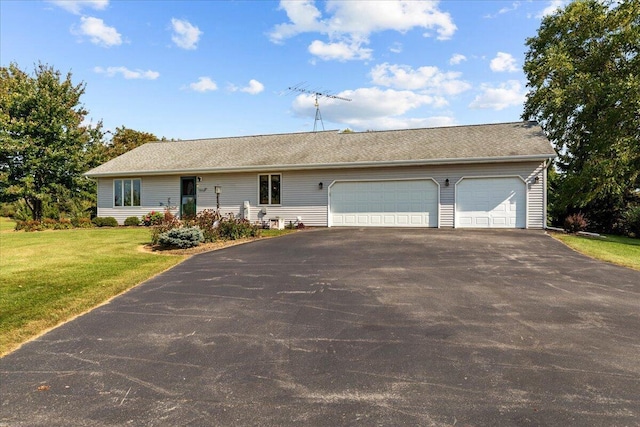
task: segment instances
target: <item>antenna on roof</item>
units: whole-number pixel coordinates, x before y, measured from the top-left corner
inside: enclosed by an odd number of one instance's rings
[[[322,130],[324,130],[324,125],[320,111],[318,99],[323,97],[325,98],[336,99],[350,102],[352,100],[350,99],[333,95],[327,92],[322,92],[318,91],[310,90],[302,86],[302,84],[298,84],[287,89],[293,92],[298,92],[313,95],[315,96],[315,106],[316,110],[314,124],[313,132],[317,132],[317,124],[319,120],[322,126]]]

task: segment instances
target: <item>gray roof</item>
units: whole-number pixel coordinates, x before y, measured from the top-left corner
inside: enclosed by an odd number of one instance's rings
[[[330,131],[220,138],[148,143],[107,162],[89,171],[86,175],[92,177],[123,175],[146,175],[246,171],[283,170],[429,164],[445,164],[512,161],[555,158],[555,152],[537,124],[532,122],[508,123],[431,128],[349,133]]]

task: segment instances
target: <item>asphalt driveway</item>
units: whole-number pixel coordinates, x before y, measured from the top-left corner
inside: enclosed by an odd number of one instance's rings
[[[527,426],[640,426],[640,273],[591,260],[572,251],[539,231],[401,230],[322,229],[298,233],[199,255],[91,312],[56,329],[0,360],[0,426],[92,426],[115,425],[150,426],[314,425]]]

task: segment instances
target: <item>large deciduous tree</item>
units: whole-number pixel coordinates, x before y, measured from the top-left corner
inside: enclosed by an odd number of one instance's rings
[[[114,132],[107,131],[112,134],[110,141],[95,145],[92,149],[92,166],[96,166],[114,158],[148,142],[154,142],[159,140],[157,136],[149,132],[139,131],[122,126],[116,128]],[[108,132],[102,132],[102,136]]]
[[[576,0],[555,14],[544,18],[536,36],[527,40],[528,49],[524,67],[530,89],[522,118],[537,120],[556,147],[559,157],[557,164],[559,168],[555,210],[567,214],[582,209],[595,227],[605,231],[613,230],[625,210],[638,201],[640,180],[640,0],[612,1],[590,0]]]
[[[86,181],[81,175],[86,169],[84,155],[91,138],[88,127],[82,124],[87,112],[79,100],[85,91],[85,83],[73,84],[70,72],[64,76],[52,67],[41,63],[36,66],[32,75],[24,72],[14,63],[0,69],[0,202],[23,200],[31,211],[33,219],[41,220],[43,212],[43,205],[48,201],[71,197],[86,187]]]

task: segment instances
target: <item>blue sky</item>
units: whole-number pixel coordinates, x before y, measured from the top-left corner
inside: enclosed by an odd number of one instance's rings
[[[527,38],[535,35],[543,16],[565,5],[566,1],[349,1],[129,1],[99,0],[23,1],[7,0],[0,2],[0,62],[3,67],[14,61],[23,70],[31,71],[37,62],[47,63],[64,73],[72,71],[74,83],[86,82],[86,92],[82,99],[92,123],[102,120],[106,129],[122,126],[170,138],[186,139],[313,131],[315,111],[313,94],[287,90],[289,86],[341,97],[352,101],[321,97],[319,103],[325,129],[377,130],[520,121],[527,83],[522,70]]]

